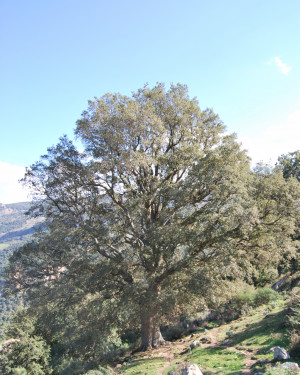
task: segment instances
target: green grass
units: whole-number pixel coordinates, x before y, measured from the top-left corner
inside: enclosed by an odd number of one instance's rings
[[[162,367],[166,364],[164,358],[158,357],[154,358],[144,358],[133,361],[132,363],[124,364],[122,369],[124,374],[131,375],[156,375],[157,371],[157,369]]]
[[[225,348],[217,347],[209,347],[211,348],[196,349],[192,354],[188,356],[187,360],[198,365],[207,372],[208,371],[215,373],[224,374],[235,374],[239,371],[244,370],[243,360],[244,362],[244,356],[240,354]]]
[[[280,306],[264,316],[260,311],[233,327],[237,332],[231,339],[233,345],[238,347],[242,345],[246,345],[255,349],[259,349],[262,354],[274,346],[282,346],[287,347],[289,343],[288,336],[286,335],[287,331],[286,327],[283,326],[282,322],[286,321],[286,311]]]
[[[163,374],[167,375],[169,371],[177,369],[175,368],[184,363],[196,363],[200,368],[204,375],[214,374],[233,375],[242,372],[245,368],[244,360],[246,355],[254,361],[263,359],[269,362],[273,359],[273,352],[267,353],[271,347],[280,346],[288,349],[289,345],[289,339],[288,328],[281,323],[286,321],[286,307],[283,301],[274,306],[263,306],[238,319],[215,329],[214,333],[217,334],[217,345],[210,347],[198,347],[187,353],[182,353],[182,346],[178,340],[178,348],[175,343],[170,349],[174,354],[174,358],[168,366],[164,368]],[[134,358],[132,362],[123,367],[123,373],[127,375],[139,374],[154,375],[157,371],[166,365],[164,358],[157,352],[157,357],[144,357]],[[207,332],[199,332],[192,337],[184,344],[187,350],[190,342],[205,336],[209,336],[212,328]],[[224,339],[228,338],[225,333],[231,331],[234,333],[231,339],[230,348],[221,345]],[[265,365],[258,365],[257,372],[267,370]],[[267,367],[272,366],[269,363]]]

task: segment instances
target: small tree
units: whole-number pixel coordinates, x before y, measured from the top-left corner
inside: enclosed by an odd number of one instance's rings
[[[43,338],[35,334],[33,322],[26,318],[21,313],[20,317],[22,316],[22,321],[15,319],[13,323],[10,327],[7,334],[8,339],[3,342],[0,351],[0,372],[3,374],[12,375],[16,374],[25,375],[25,374],[38,375],[51,374],[52,372],[49,362],[50,358],[50,348],[43,339]]]
[[[300,150],[299,150],[282,155],[278,158],[277,168],[278,166],[282,171],[285,179],[294,178],[300,182]],[[295,233],[292,237],[295,242],[295,244],[298,248],[298,252],[290,261],[291,270],[296,271],[300,269],[299,247],[300,233],[299,228],[300,220],[297,224],[297,229]]]
[[[112,325],[128,327],[140,322],[143,350],[164,343],[159,327],[163,318],[183,308],[184,304],[192,300],[192,294],[211,296],[228,277],[245,277],[247,268],[279,259],[278,251],[291,250],[289,235],[293,230],[299,187],[283,179],[282,174],[262,169],[254,173],[250,171],[248,158],[233,136],[225,133],[225,127],[213,110],[201,111],[196,100],[189,98],[187,87],[182,85],[171,86],[168,92],[161,83],[151,89],[146,86],[130,97],[109,94],[90,102],[88,109],[77,123],[76,134],[85,144],[85,153],[80,153],[66,137],[62,138],[57,146],[50,148],[47,154],[27,171],[25,182],[35,193],[34,213],[45,215],[47,230],[38,235],[34,244],[27,245],[13,255],[9,272],[11,284],[19,283],[23,290],[28,290],[28,298],[38,306],[41,293],[48,302],[49,310],[59,312],[67,319],[66,309],[76,309],[83,318],[81,326],[94,319],[94,331],[109,331]]]
[[[300,150],[297,150],[297,151],[282,155],[278,158],[278,162],[277,165],[282,168],[283,174],[285,178],[294,177],[299,181],[300,181]]]

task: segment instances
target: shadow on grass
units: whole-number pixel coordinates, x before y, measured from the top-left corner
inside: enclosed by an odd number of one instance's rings
[[[289,342],[288,338],[283,334],[287,334],[287,329],[283,324],[287,319],[287,309],[277,312],[279,313],[272,313],[267,315],[261,320],[257,323],[254,323],[246,327],[242,332],[238,333],[231,337],[231,345],[234,346],[241,344],[256,345],[263,346],[262,350],[264,352],[274,346],[287,346]]]

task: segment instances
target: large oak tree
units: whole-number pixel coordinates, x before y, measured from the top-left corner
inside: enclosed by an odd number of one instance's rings
[[[10,281],[28,293],[29,299],[36,302],[42,294],[47,302],[43,307],[58,314],[59,306],[80,306],[85,322],[94,319],[93,331],[102,330],[107,326],[130,325],[136,320],[140,322],[143,350],[159,345],[164,341],[159,328],[163,318],[190,301],[192,294],[211,296],[214,292],[214,283],[225,281],[230,277],[246,277],[246,272],[257,265],[278,260],[281,252],[292,251],[290,236],[294,229],[295,217],[299,208],[299,187],[291,180],[285,182],[281,173],[262,169],[251,172],[248,157],[232,135],[226,133],[223,123],[212,110],[201,110],[196,99],[190,99],[186,85],[172,85],[168,91],[163,84],[157,84],[154,88],[144,87],[129,97],[118,94],[109,94],[89,102],[89,106],[77,123],[76,134],[86,148],[82,153],[65,137],[26,172],[25,183],[33,190],[35,201],[32,212],[46,217],[46,229],[38,234],[35,242],[20,249],[11,260]]]

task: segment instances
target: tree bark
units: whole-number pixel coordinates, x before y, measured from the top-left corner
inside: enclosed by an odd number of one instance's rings
[[[152,309],[148,309],[148,306],[144,306],[144,310],[141,313],[141,331],[142,335],[141,350],[147,350],[164,344],[165,342],[161,334],[160,328],[158,324],[157,317]]]

